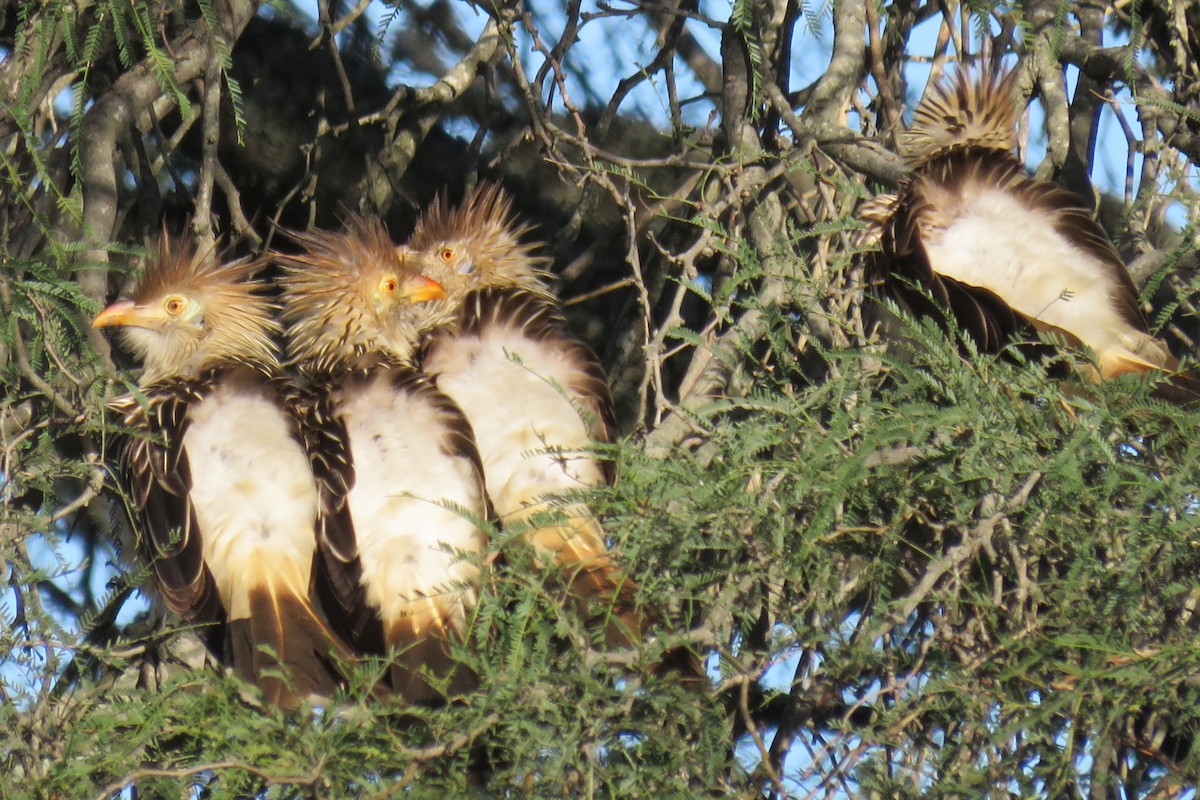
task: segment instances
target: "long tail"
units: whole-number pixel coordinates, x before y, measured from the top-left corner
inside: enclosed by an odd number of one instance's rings
[[[339,664],[349,663],[352,658],[350,650],[317,614],[307,597],[280,580],[270,580],[250,589],[248,594],[249,616],[230,620],[227,627],[227,655],[238,675],[259,685],[267,702],[286,709],[295,708],[301,698],[328,698],[344,680]]]
[[[578,607],[581,614],[590,620],[602,616],[605,620],[605,643],[609,648],[628,647],[641,641],[652,619],[636,606],[637,585],[619,567],[607,547],[603,530],[594,515],[581,503],[548,510],[545,504],[529,506],[519,514],[506,519],[506,524],[529,526],[523,536],[540,553],[548,556],[562,577],[566,595]],[[547,513],[552,513],[555,522],[547,524],[540,518]]]
[[[916,110],[911,128],[901,137],[900,150],[910,166],[916,167],[953,148],[974,147],[1012,152],[1017,148],[1016,129],[1022,108],[1012,96],[1017,72],[1005,72],[996,64],[975,72],[961,66],[953,77],[930,88]]]
[[[450,698],[468,694],[478,686],[478,678],[473,671],[453,656],[452,643],[463,638],[463,601],[458,591],[410,602],[400,618],[385,621],[386,641],[394,660],[388,678],[391,689],[410,703],[436,705]]]
[[[533,525],[524,537],[540,551],[552,557],[554,566],[563,577],[565,594],[585,619],[603,619],[605,627],[605,646],[610,649],[630,648],[641,644],[650,628],[661,620],[658,614],[640,607],[637,601],[637,583],[620,568],[607,546],[603,530],[598,520],[585,506],[578,504],[558,509],[560,522],[550,525]],[[666,651],[653,667],[657,674],[669,674],[705,690],[711,688],[703,664],[697,656],[684,646]],[[519,515],[528,519],[530,513]]]
[[[1152,393],[1155,397],[1186,408],[1200,408],[1200,373],[1194,370],[1187,370],[1182,372],[1169,373],[1163,381],[1156,385]]]
[[[1178,371],[1179,362],[1170,352],[1165,343],[1146,333],[1131,342],[1132,348],[1108,353],[1098,353],[1100,374],[1104,379],[1132,373],[1152,376],[1157,381],[1151,393],[1155,398],[1186,408],[1200,407],[1200,373],[1193,369]]]

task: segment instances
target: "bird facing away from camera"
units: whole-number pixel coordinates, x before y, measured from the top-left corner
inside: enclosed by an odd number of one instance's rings
[[[469,613],[476,603],[489,512],[479,456],[469,422],[456,405],[412,365],[418,338],[416,305],[445,296],[441,287],[401,259],[381,223],[355,219],[341,232],[291,233],[299,252],[273,256],[285,270],[283,300],[290,356],[309,381],[304,398],[306,439],[322,496],[316,590],[334,627],[362,653],[394,656],[388,679],[392,689],[411,702],[434,703],[472,690],[476,675],[453,656],[453,643],[466,641]]]
[[[866,255],[867,280],[912,313],[943,318],[948,314],[985,351],[996,352],[1013,341],[1039,334],[1055,344],[1090,349],[1095,357],[1094,375],[1104,380],[1128,373],[1164,371],[1171,382],[1161,385],[1163,397],[1186,401],[1200,385],[1191,374],[1174,375],[1179,364],[1164,344],[1149,333],[1134,283],[1110,240],[1078,197],[1056,185],[1031,178],[1016,155],[1016,129],[1021,107],[1014,97],[1016,73],[989,67],[976,72],[963,68],[927,93],[899,145],[912,174],[895,195],[884,195],[867,204],[859,214],[868,222],[867,243],[878,242],[879,250]]]
[[[606,639],[609,646],[626,646],[641,639],[646,621],[634,604],[635,586],[614,560],[598,518],[578,496],[579,491],[612,484],[613,464],[597,455],[595,447],[613,441],[614,416],[607,379],[595,354],[572,333],[545,281],[544,259],[535,256],[535,246],[521,241],[530,228],[515,221],[509,197],[496,185],[482,184],[454,209],[443,196],[421,215],[410,241],[399,250],[445,288],[447,298],[422,309],[423,326],[432,329],[423,352],[423,367],[465,412],[478,441],[489,496],[501,525],[516,531],[561,573],[567,593],[588,616],[607,616]]]
[[[351,652],[318,616],[308,598],[316,538],[317,490],[290,399],[293,389],[282,373],[272,336],[278,333],[271,305],[251,278],[262,263],[245,260],[222,264],[212,251],[172,246],[165,235],[131,299],[114,302],[93,320],[94,327],[120,327],[123,339],[144,366],[138,392],[118,397],[111,404],[130,430],[123,452],[126,484],[137,513],[133,523],[166,605],[189,621],[202,625],[201,635],[217,658],[260,687],[268,702],[288,709],[306,697],[327,698],[341,680],[340,665]]]

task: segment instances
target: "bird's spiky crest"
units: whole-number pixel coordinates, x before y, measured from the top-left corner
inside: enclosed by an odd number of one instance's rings
[[[371,295],[385,276],[393,274],[400,278],[415,275],[380,221],[354,216],[347,220],[345,231],[290,232],[290,237],[304,249],[299,255],[275,253],[272,258],[284,268],[283,320],[288,324],[288,351],[290,360],[306,371],[324,372],[336,367],[350,365],[367,354],[385,354],[404,363],[413,358],[418,338],[415,315],[401,309],[381,319]]]
[[[537,243],[523,243],[520,239],[534,229],[532,225],[518,221],[514,213],[511,198],[499,184],[481,181],[458,207],[453,207],[443,192],[422,214],[407,245],[413,251],[430,252],[443,245],[460,246],[468,252],[478,271],[478,275],[468,282],[453,274],[427,273],[445,287],[452,303],[470,290],[490,286],[515,286],[549,297],[553,296],[545,282],[550,276],[543,268],[550,259],[536,255]]]
[[[962,67],[950,78],[929,89],[915,113],[912,125],[900,140],[900,151],[911,167],[917,167],[954,148],[977,147],[1014,153],[1017,145],[1016,130],[1022,108],[1014,96],[1017,71],[1005,71],[1001,66],[995,64],[976,70]]]
[[[213,245],[199,250],[187,239],[175,243],[165,231],[160,237],[155,255],[149,260],[144,275],[133,292],[132,301],[139,306],[150,307],[171,295],[178,295],[200,304],[199,325],[167,324],[161,330],[149,331],[135,327],[125,327],[124,338],[145,366],[142,381],[148,383],[164,377],[194,377],[204,370],[223,362],[241,363],[268,370],[278,369],[279,363],[273,337],[282,330],[274,320],[274,304],[260,292],[265,286],[252,278],[266,263],[260,259],[247,258],[226,262],[221,261]]]

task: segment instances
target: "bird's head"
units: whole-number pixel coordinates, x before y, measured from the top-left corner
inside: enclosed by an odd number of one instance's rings
[[[899,139],[900,153],[911,168],[919,168],[952,150],[971,148],[1014,154],[1017,147],[1017,125],[1024,108],[1015,95],[1019,71],[1006,71],[997,63],[989,63],[976,71],[962,66],[950,77],[929,88],[914,113],[912,125]]]
[[[165,232],[131,298],[117,301],[95,316],[93,327],[121,327],[124,340],[144,366],[143,385],[165,378],[193,378],[204,370],[222,363],[244,363],[263,368],[277,367],[278,361],[272,337],[279,329],[272,316],[273,304],[259,292],[263,286],[250,278],[263,266],[263,261],[247,259],[222,263],[212,248],[197,250],[186,242],[173,247]]]
[[[408,243],[398,249],[402,256],[415,262],[420,270],[443,285],[447,295],[446,304],[432,304],[422,311],[426,317],[436,314],[447,306],[455,310],[469,291],[489,287],[516,287],[544,295],[551,295],[544,281],[548,274],[542,269],[548,260],[535,254],[536,245],[520,241],[532,228],[515,220],[510,197],[496,184],[482,183],[457,207],[451,207],[445,196],[439,197],[421,216]]]
[[[322,231],[290,234],[302,249],[297,254],[274,254],[275,261],[285,269],[283,303],[291,358],[306,371],[320,371],[384,355],[407,363],[414,356],[419,336],[416,304],[446,297],[442,285],[424,275],[396,247],[379,221],[353,218],[344,232]]]

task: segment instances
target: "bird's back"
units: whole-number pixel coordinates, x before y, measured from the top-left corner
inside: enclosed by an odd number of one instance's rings
[[[612,465],[595,453],[596,445],[612,441],[612,408],[606,378],[593,352],[570,332],[566,322],[549,299],[517,288],[492,287],[469,294],[456,324],[435,334],[426,348],[424,367],[463,409],[476,433],[489,495],[499,522],[535,547],[565,577],[566,593],[588,617],[599,614],[606,618],[605,635],[609,646],[626,646],[641,639],[649,617],[636,607],[636,587],[615,562],[601,524],[578,491],[609,484],[613,479]]]
[[[518,290],[483,290],[468,297],[459,325],[435,336],[426,350],[424,367],[463,410],[471,422],[480,450],[489,494],[501,519],[540,499],[530,492],[551,493],[603,485],[611,479],[605,465],[594,453],[594,444],[608,442],[611,409],[607,386],[594,355],[566,329],[566,324],[546,300]]]
[[[444,442],[449,431],[445,412],[419,383],[395,378],[390,371],[382,371],[340,387],[334,393],[334,404],[346,430],[356,478],[347,498],[371,604],[392,618],[411,613],[419,598],[451,595],[463,585],[474,585],[480,568],[457,553],[480,553],[487,543],[478,521],[486,515],[483,487],[470,453],[455,453]],[[462,599],[454,602],[455,626],[462,626]]]
[[[215,383],[204,398],[192,404],[187,415],[189,423],[183,441],[192,479],[191,497],[203,538],[206,561],[231,565],[221,581],[221,596],[229,598],[230,612],[235,618],[247,615],[248,599],[239,567],[254,565],[273,572],[302,596],[306,593],[315,543],[314,529],[318,499],[311,469],[293,421],[283,410],[275,385],[248,370],[236,370]]]
[[[325,429],[308,437],[320,463],[343,463],[341,476],[324,478],[329,495],[324,504],[317,589],[335,624],[363,652],[397,658],[388,682],[410,702],[433,702],[469,691],[476,683],[472,673],[453,659],[451,641],[467,639],[467,618],[476,601],[489,512],[479,460],[468,423],[456,406],[426,378],[410,368],[381,362],[372,368],[324,377],[311,402]]]

